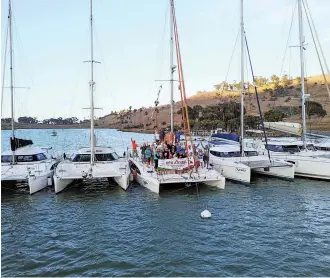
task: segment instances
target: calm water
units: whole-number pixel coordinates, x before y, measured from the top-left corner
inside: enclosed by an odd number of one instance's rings
[[[244,186],[227,182],[226,187],[223,191],[200,186],[200,196],[196,194],[195,187],[175,192],[168,190],[158,196],[134,184],[126,193],[115,185],[106,183],[76,185],[56,196],[51,188],[31,196],[27,192],[2,190],[2,205],[1,270],[3,276],[189,276],[330,276],[330,183],[326,182],[298,179],[293,183],[259,177],[254,179],[253,186]],[[42,146],[60,147],[68,151],[76,145],[88,145],[88,130],[58,130],[58,137],[50,137],[51,130],[33,130],[31,131],[20,131],[18,136],[29,137]],[[110,141],[120,154],[129,143],[131,135],[138,140],[151,136],[142,134],[122,133],[111,130],[97,130],[100,145]],[[204,220],[200,218],[200,212],[207,206],[212,213],[212,219]],[[6,130],[2,135],[2,147],[7,147],[9,134]]]

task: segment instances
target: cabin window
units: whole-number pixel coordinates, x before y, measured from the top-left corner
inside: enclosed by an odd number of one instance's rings
[[[270,151],[277,152],[283,152],[282,146],[280,145],[268,145],[270,144],[266,145],[266,149]]]
[[[118,160],[120,157],[116,154],[118,153],[114,152],[110,154],[113,156],[114,160]]]
[[[11,163],[12,161],[12,156],[10,155],[2,155],[1,158],[1,162],[4,163]]]
[[[248,156],[258,156],[258,152],[256,151],[245,151],[245,155]]]
[[[99,154],[95,154],[95,161],[113,161],[119,159],[119,157],[115,152],[113,153]],[[89,162],[90,160],[90,154],[78,154],[71,160],[74,162]]]
[[[306,145],[306,149],[309,150],[314,151],[317,149],[313,146],[315,145],[310,144],[308,145]],[[301,145],[300,150],[303,150],[304,148],[304,146],[302,146]]]
[[[113,154],[108,153],[106,154],[96,154],[95,156],[95,160],[98,161],[113,161],[117,159],[113,156]]]
[[[220,157],[240,157],[240,152],[222,152],[212,151],[211,149],[210,153],[215,156]]]
[[[283,146],[283,150],[284,152],[288,152],[293,153],[300,152],[300,150],[298,146],[296,145],[291,145],[287,146]]]
[[[73,159],[72,161],[75,162],[90,162],[90,158],[91,159],[89,154],[77,154]]]
[[[36,159],[34,160],[38,161],[47,160],[47,158],[45,154],[41,153],[40,154],[36,154],[35,157]]]
[[[16,161],[19,162],[30,162],[34,161],[33,157],[32,155],[28,155],[22,156],[24,155],[19,155],[17,156],[16,157]]]
[[[15,156],[15,161],[18,162],[31,162],[38,161],[47,160],[47,158],[45,154],[41,153],[40,154],[32,155],[21,155]],[[12,155],[5,155],[1,157],[1,162],[6,163],[11,163],[12,161]]]

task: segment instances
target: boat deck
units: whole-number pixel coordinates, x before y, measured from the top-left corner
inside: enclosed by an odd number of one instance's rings
[[[281,167],[289,167],[291,166],[286,163],[278,161],[260,160],[257,161],[241,161],[241,163],[251,168],[252,169],[262,168]]]

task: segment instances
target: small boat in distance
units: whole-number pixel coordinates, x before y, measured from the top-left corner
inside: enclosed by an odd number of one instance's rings
[[[54,130],[53,129],[51,136],[57,136],[57,132]]]

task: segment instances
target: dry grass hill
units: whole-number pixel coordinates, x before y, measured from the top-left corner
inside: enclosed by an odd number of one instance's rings
[[[123,111],[118,114],[111,114],[99,119],[97,123],[98,127],[124,129],[134,131],[152,131],[157,122],[158,127],[167,127],[170,122],[170,104],[166,105],[158,106],[159,113],[154,113],[155,107],[135,109],[130,111]],[[283,109],[289,110],[300,105],[300,89],[299,80],[292,80],[291,84],[287,85],[283,91],[276,94],[272,93],[268,85],[258,88],[261,107],[263,113],[271,109]],[[310,94],[309,100],[320,103],[328,114],[322,118],[313,116],[307,121],[308,127],[311,125],[313,129],[326,130],[330,130],[330,99],[325,86],[323,75],[308,77],[306,83],[306,93]],[[232,101],[240,102],[240,91],[219,91],[215,90],[208,92],[199,92],[188,99],[188,106],[192,107],[199,105],[204,107]],[[248,115],[258,115],[257,104],[253,88],[251,87],[248,94],[245,95],[245,105]],[[181,115],[177,114],[181,107],[180,102],[177,102],[174,109],[175,113],[174,117],[175,125],[181,126]],[[300,114],[287,117],[283,121],[288,121],[301,122]]]

